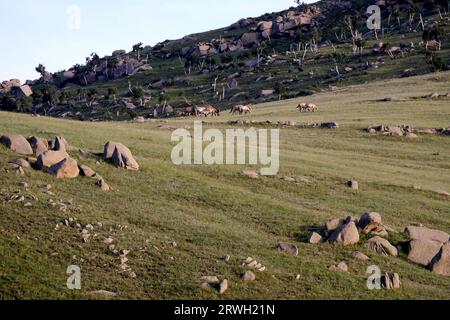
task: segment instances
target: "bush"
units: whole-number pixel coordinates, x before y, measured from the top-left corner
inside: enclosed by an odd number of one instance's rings
[[[426,55],[426,63],[430,65],[433,72],[440,71],[444,71],[449,70],[448,66],[447,66],[439,55],[433,52],[433,53],[428,52]]]

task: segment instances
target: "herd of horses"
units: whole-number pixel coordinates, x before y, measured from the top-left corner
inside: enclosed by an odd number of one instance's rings
[[[186,116],[206,116],[204,117],[213,116],[220,116],[220,109],[216,108],[211,105],[208,105],[204,106],[190,106],[185,108],[181,115]],[[233,107],[232,108],[230,112],[230,113],[234,114],[239,113],[240,115],[252,113],[252,109],[251,105],[238,105]]]
[[[190,106],[185,108],[180,114],[182,116],[206,116],[204,117],[213,116],[220,116],[220,110],[211,105],[206,105],[204,106]],[[252,113],[253,109],[251,105],[236,105],[231,108],[230,113],[235,114],[246,115]],[[314,112],[318,111],[317,105],[310,103],[302,103],[297,106],[297,109],[301,112]]]

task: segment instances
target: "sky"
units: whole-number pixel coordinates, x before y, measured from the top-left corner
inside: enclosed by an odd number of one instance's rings
[[[295,5],[293,0],[131,0],[124,1],[112,0],[33,0],[8,1],[0,0],[0,81],[18,78],[22,81],[39,78],[34,68],[39,64],[45,65],[48,71],[55,72],[69,68],[77,63],[84,63],[87,56],[94,52],[102,56],[111,54],[113,50],[122,49],[130,51],[133,44],[142,42],[146,45],[153,45],[167,39],[178,39],[189,34],[225,27],[244,17],[256,17],[268,12],[280,11]]]

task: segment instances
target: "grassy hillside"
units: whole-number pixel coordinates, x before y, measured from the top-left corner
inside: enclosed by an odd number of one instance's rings
[[[449,299],[450,279],[436,275],[407,261],[404,253],[398,258],[380,256],[367,250],[364,239],[357,246],[337,247],[328,244],[310,245],[305,243],[307,232],[331,218],[359,215],[369,210],[382,213],[385,224],[399,231],[408,225],[416,223],[450,232],[449,198],[434,191],[441,190],[450,192],[450,141],[448,136],[421,135],[416,140],[367,134],[364,129],[375,123],[390,125],[409,124],[416,128],[437,128],[450,126],[449,100],[411,99],[435,92],[444,93],[449,90],[450,72],[428,75],[345,87],[334,93],[322,93],[307,98],[320,106],[320,112],[313,114],[301,114],[294,110],[300,99],[258,105],[251,116],[233,116],[226,114],[208,121],[207,127],[229,128],[227,121],[241,119],[264,121],[292,120],[302,123],[336,121],[341,125],[338,130],[290,128],[281,129],[281,167],[279,176],[253,180],[241,176],[242,170],[252,168],[237,166],[174,166],[170,160],[172,127],[191,126],[195,118],[171,120],[167,123],[154,122],[88,123],[0,112],[0,133],[35,135],[51,138],[60,133],[72,146],[71,155],[81,163],[89,165],[106,179],[114,191],[103,193],[87,178],[60,182],[41,172],[29,171],[21,177],[10,170],[7,162],[19,157],[0,145],[0,299],[62,298],[91,299],[90,291],[103,289],[118,293],[116,298],[159,299],[183,298],[197,299]],[[118,170],[94,157],[81,158],[77,148],[99,153],[107,140],[119,141],[129,146],[141,166],[139,173]],[[393,291],[369,291],[366,287],[366,268],[375,263],[384,271],[400,273],[403,288]],[[118,258],[110,253],[102,238],[112,236],[117,249],[131,250],[128,263],[138,277],[132,278],[120,272]],[[239,277],[244,270],[240,263],[240,256],[255,258],[267,267],[267,272],[256,274],[257,280],[248,284]],[[65,227],[55,230],[57,222],[74,217],[81,225],[93,223],[96,236],[84,245],[79,228]],[[230,289],[222,296],[211,290],[202,289],[200,277],[217,275],[230,281]],[[69,291],[66,287],[66,268],[74,263],[82,269],[82,291]],[[294,257],[278,252],[274,247],[279,240],[299,245],[299,257]],[[328,267],[343,260],[348,261],[349,273],[329,272]],[[15,193],[26,196],[33,193],[38,199],[18,203],[9,200]],[[356,249],[371,256],[370,262],[361,262],[350,257]],[[343,184],[352,177],[360,182],[360,191],[349,190]],[[391,241],[398,245],[405,239],[401,234],[391,234]],[[282,176],[303,177],[299,183],[280,180]],[[379,102],[385,97],[406,98],[400,102]],[[40,188],[41,184],[51,184],[53,195]],[[222,260],[223,255],[232,255],[229,263]],[[33,208],[24,208],[24,202],[32,202]],[[19,182],[29,183],[27,192]]]

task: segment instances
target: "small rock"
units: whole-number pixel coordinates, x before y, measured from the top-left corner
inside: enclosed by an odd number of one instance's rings
[[[401,285],[400,276],[396,273],[393,274],[385,273],[381,280],[381,283],[384,288],[389,290],[394,289],[399,289]]]
[[[287,182],[296,182],[296,179],[291,177],[285,176],[280,179],[283,180]]]
[[[205,276],[200,279],[202,280],[209,284],[216,284],[220,282],[219,278],[216,276]]]
[[[399,289],[401,285],[401,282],[399,274],[395,273],[394,273],[391,280],[392,280],[392,284],[394,289]]]
[[[80,165],[79,167],[81,175],[87,177],[94,177],[96,174],[96,172],[92,169],[89,167],[85,165]]]
[[[25,173],[22,167],[20,165],[19,167],[17,167],[15,172],[17,173],[15,174],[24,175],[25,175]]]
[[[358,251],[352,253],[352,257],[358,260],[367,261],[371,259],[366,255]]]
[[[313,244],[317,244],[323,242],[323,237],[319,234],[317,232],[313,232],[309,234],[308,239],[308,243]]]
[[[126,256],[122,255],[118,258],[120,258],[120,262],[122,265],[127,263],[129,260]]]
[[[96,184],[100,187],[101,191],[106,192],[110,191],[110,187],[109,186],[105,181],[103,178],[101,178],[97,180]]]
[[[242,174],[247,177],[253,179],[257,179],[259,178],[259,174],[255,171],[251,171],[247,170],[248,171],[243,171],[243,173]]]
[[[229,255],[225,255],[223,258],[223,259],[225,262],[229,262],[231,258],[231,256]]]
[[[385,255],[398,256],[398,249],[395,247],[387,240],[378,236],[375,237],[370,239],[367,244],[369,249],[373,250],[378,253],[381,254]]]
[[[21,187],[25,188],[29,188],[29,184],[25,182],[20,182],[17,184]]]
[[[211,289],[211,285],[206,282],[204,282],[203,284],[202,282],[201,288],[205,290],[209,290]]]
[[[293,244],[286,244],[288,243],[279,242],[277,245],[277,249],[281,251],[283,251],[293,256],[298,256],[299,251],[297,246]]]
[[[113,243],[114,242],[113,238],[109,237],[103,240],[104,243],[109,245]]]
[[[435,193],[443,196],[450,197],[450,193],[446,191],[440,190],[436,190]]]
[[[113,292],[104,290],[98,290],[96,291],[92,291],[88,292],[88,294],[93,295],[98,295],[111,297],[115,297],[117,294]]]
[[[345,273],[348,272],[348,266],[346,262],[344,260],[336,265],[330,267],[329,269],[332,271],[345,272]]]
[[[254,273],[250,271],[245,272],[242,276],[242,279],[245,281],[255,281],[256,279],[256,277]]]
[[[353,190],[357,190],[359,189],[359,185],[358,181],[354,180],[351,180],[347,182],[347,186]]]
[[[225,279],[221,281],[219,285],[219,294],[221,294],[221,295],[225,293],[228,288],[228,281],[229,280]]]

